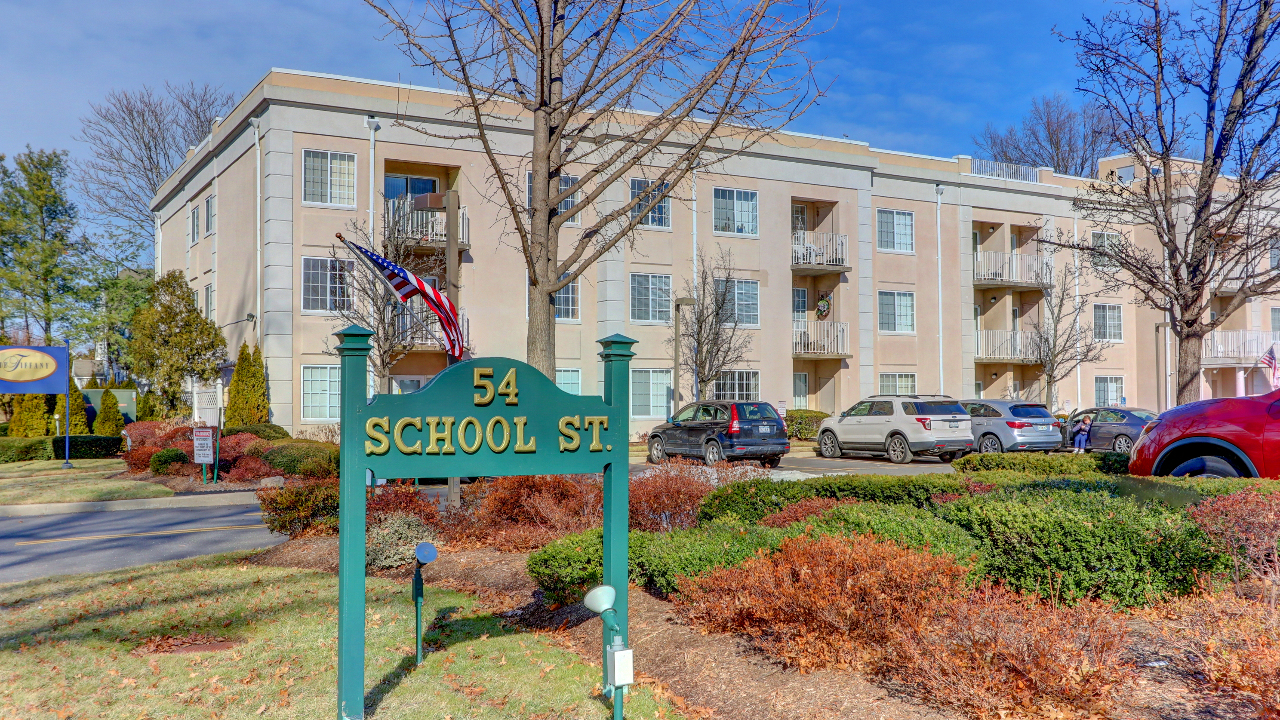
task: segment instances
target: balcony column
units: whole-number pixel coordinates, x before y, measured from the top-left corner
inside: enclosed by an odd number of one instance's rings
[[[1237,367],[1235,370],[1235,396],[1240,397],[1246,396],[1248,394],[1246,388],[1246,369],[1242,367]]]

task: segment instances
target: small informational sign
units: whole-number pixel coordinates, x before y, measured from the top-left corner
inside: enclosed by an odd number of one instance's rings
[[[214,455],[214,440],[217,429],[212,427],[194,427],[193,431],[194,455],[193,462],[197,464],[211,464],[215,462]]]

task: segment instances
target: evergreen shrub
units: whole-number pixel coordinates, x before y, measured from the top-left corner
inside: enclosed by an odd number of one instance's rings
[[[542,591],[547,602],[555,604],[566,604],[579,601],[588,589],[602,582],[603,546],[603,532],[600,527],[565,536],[548,544],[530,554],[526,566],[531,577]],[[635,547],[632,543],[630,557],[635,558]],[[629,574],[634,581],[635,574],[633,569]]]
[[[631,552],[632,574],[636,581],[662,595],[676,591],[680,578],[700,576],[719,568],[734,567],[762,550],[771,551],[777,548],[787,534],[782,530],[757,526],[740,527],[728,524],[713,523],[706,526],[660,534],[635,532],[632,537],[638,536]]]
[[[787,433],[790,438],[809,440],[815,438],[821,422],[831,415],[820,411],[795,409],[787,411],[785,417]]]
[[[9,434],[9,422],[0,422],[0,437],[7,437]]]
[[[123,443],[119,436],[80,435],[71,435],[70,440],[71,459],[93,459],[111,457],[119,453]],[[51,459],[65,459],[66,436],[57,436],[46,439],[51,447]]]
[[[435,542],[435,535],[419,516],[409,513],[398,512],[384,515],[377,524],[367,530],[366,537],[366,568],[370,570],[396,568],[414,561],[416,547],[420,542]]]
[[[337,474],[338,464],[338,447],[332,444],[299,442],[295,441],[280,445],[266,452],[262,457],[269,465],[285,474],[315,477],[330,477]]]
[[[1010,453],[981,453],[969,454],[952,462],[952,469],[958,473],[968,473],[995,470],[1011,470],[1042,475],[1084,475],[1100,472],[1099,459],[1103,454],[1092,453],[1078,454],[1069,453],[1049,454],[1022,452]],[[1108,468],[1115,464],[1108,461]],[[1122,472],[1127,471],[1127,464]]]
[[[3,437],[0,441],[0,463],[52,459],[52,449],[45,438]]]
[[[241,346],[229,387],[226,420],[227,426],[246,426],[267,423],[269,419],[269,405],[267,401],[265,372],[262,363],[261,351],[255,349],[252,353],[246,341]]]
[[[36,438],[45,436],[50,422],[47,399],[45,395],[39,394],[23,394],[17,396],[14,401],[14,414],[10,421],[10,430],[9,435],[13,437]]]
[[[276,440],[291,439],[290,435],[283,427],[269,423],[259,423],[247,425],[232,425],[228,423],[221,432],[224,437],[240,433],[249,433],[265,440]]]
[[[272,532],[297,535],[313,524],[338,515],[339,486],[337,478],[324,478],[288,485],[282,488],[264,488],[257,491],[257,497],[263,513],[264,522]]]
[[[103,393],[100,403],[101,407],[94,421],[94,431],[95,435],[120,437],[125,424],[124,418],[119,409],[117,396],[108,388]]]
[[[72,435],[89,435],[90,431],[86,409],[85,397],[78,389],[74,389],[71,396],[76,399],[71,404],[70,418]],[[63,394],[56,396],[54,412],[50,419],[46,434],[51,435],[65,434],[65,426],[61,425],[66,421],[65,409],[67,396]]]
[[[152,473],[156,475],[166,474],[170,466],[175,463],[185,463],[189,461],[187,454],[180,449],[176,448],[165,448],[153,454],[149,461],[149,467]]]
[[[968,564],[979,552],[979,542],[961,527],[941,519],[928,510],[902,505],[893,505],[877,503],[859,503],[837,507],[818,517],[796,523],[789,528],[789,535],[807,534],[814,535],[872,535],[881,540],[891,541],[912,550],[926,550],[934,554],[949,555],[962,564]]]

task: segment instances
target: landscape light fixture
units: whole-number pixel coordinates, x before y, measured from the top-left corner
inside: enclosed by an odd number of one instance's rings
[[[583,600],[583,605],[600,616],[606,627],[615,633],[613,644],[606,648],[606,675],[607,683],[603,693],[608,697],[614,698],[615,718],[622,718],[621,711],[623,704],[620,697],[615,697],[615,688],[625,693],[625,687],[634,683],[634,672],[633,651],[623,645],[614,607],[617,595],[616,589],[608,585],[600,585],[587,592]]]
[[[422,613],[424,589],[422,574],[422,566],[435,561],[439,555],[435,545],[427,541],[416,545],[414,554],[415,558],[412,591],[415,608],[415,633],[416,663],[420,665],[423,658],[423,630]]]

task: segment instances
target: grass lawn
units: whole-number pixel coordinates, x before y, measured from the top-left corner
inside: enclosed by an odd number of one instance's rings
[[[159,484],[131,480],[106,478],[126,469],[125,461],[118,459],[72,459],[73,470],[62,470],[62,460],[27,461],[0,464],[0,505],[43,503],[100,501],[145,498],[173,496],[173,491]]]
[[[0,718],[332,718],[335,714],[336,577],[320,572],[238,564],[247,553],[234,553],[92,575],[68,576],[0,586]],[[409,584],[370,578],[368,582],[366,713],[388,718],[609,718],[610,708],[591,696],[601,672],[542,636],[504,628],[496,617],[476,611],[468,595],[427,587],[423,615],[437,622],[425,642],[437,648],[414,670],[413,613]],[[136,656],[129,653],[147,637],[193,633],[222,637],[238,644],[220,652]],[[627,700],[627,717],[680,717],[646,688],[640,688]]]

